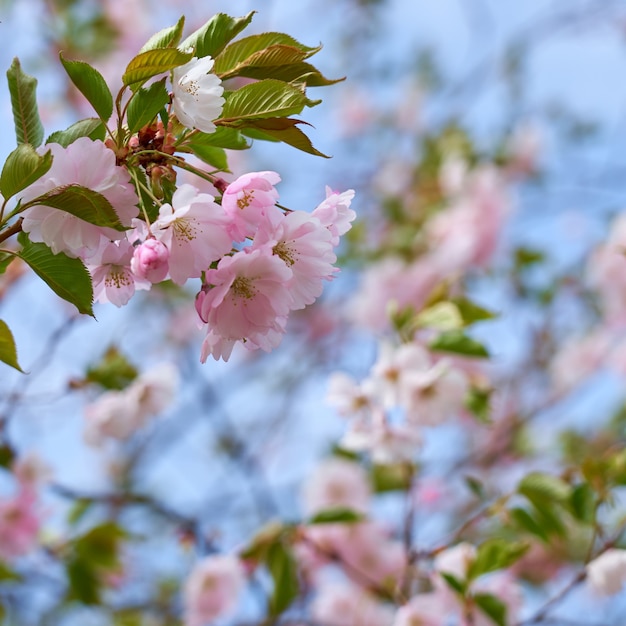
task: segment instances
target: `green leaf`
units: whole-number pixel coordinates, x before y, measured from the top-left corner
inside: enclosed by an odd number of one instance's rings
[[[446,352],[458,354],[465,356],[484,358],[489,358],[489,353],[483,344],[464,334],[462,330],[450,330],[442,333],[429,344],[430,349],[434,351]]]
[[[477,304],[466,298],[456,298],[451,301],[457,308],[465,325],[470,325],[476,322],[493,319],[498,316],[491,311]]]
[[[85,515],[93,505],[93,500],[86,498],[78,498],[73,504],[68,513],[68,523],[73,526],[77,524]]]
[[[228,159],[225,150],[222,148],[211,146],[200,145],[193,143],[195,144],[191,144],[192,151],[197,157],[217,170],[224,172],[229,172]]]
[[[549,535],[540,523],[539,524],[528,511],[520,507],[516,507],[509,511],[511,518],[517,527],[530,533],[538,537],[544,542],[549,543]]]
[[[94,68],[87,63],[80,61],[65,60],[60,52],[60,59],[68,75],[75,86],[85,97],[94,109],[103,122],[106,122],[111,116],[113,109],[113,101],[111,93],[102,75]]]
[[[4,582],[7,581],[18,581],[22,579],[22,578],[17,572],[10,568],[10,566],[6,563],[0,560],[0,581]]]
[[[299,595],[299,586],[297,572],[297,565],[294,557],[291,551],[286,547],[282,541],[278,541],[270,546],[266,558],[266,564],[274,582],[273,592],[269,600],[269,608],[271,616],[277,616],[287,609],[291,603]]]
[[[16,345],[12,334],[8,326],[4,321],[0,320],[0,360],[8,365],[21,372],[23,372],[18,362]]]
[[[239,67],[244,67],[251,58],[252,64],[265,65],[282,65],[301,61],[311,56],[320,50],[322,46],[314,47],[304,46],[295,39],[287,34],[275,32],[268,32],[243,38],[229,45],[215,60],[214,71],[220,76],[228,76]]]
[[[84,604],[89,605],[95,605],[100,603],[100,581],[95,567],[88,561],[82,558],[73,557],[66,562],[66,572],[68,579],[70,588],[68,594],[70,599],[75,599]]]
[[[306,523],[311,524],[344,523],[355,523],[363,521],[366,518],[364,514],[345,507],[338,507],[336,508],[326,509],[317,513],[309,519]]]
[[[270,546],[277,542],[284,531],[285,527],[282,523],[276,521],[272,521],[263,526],[252,539],[249,545],[244,550],[240,552],[240,558],[248,560],[264,561],[266,559]]]
[[[238,150],[247,149],[251,146],[239,130],[223,126],[218,126],[215,133],[210,133],[194,132],[191,136],[189,140],[185,142],[184,146],[189,146],[192,150],[196,146],[213,146],[228,149],[233,149]]]
[[[304,132],[296,126],[300,124],[307,124],[305,121],[279,117],[259,120],[249,120],[239,126],[244,129],[243,133],[254,138],[280,141],[307,153],[326,158],[331,158],[315,149],[310,140]],[[250,129],[256,131],[254,134],[250,133]]]
[[[166,78],[154,83],[146,89],[141,88],[134,93],[129,103],[127,113],[127,117],[129,133],[133,134],[146,125],[152,122],[169,101],[169,95],[165,85]]]
[[[6,272],[8,267],[15,258],[13,254],[0,253],[0,275]]]
[[[473,594],[473,599],[475,603],[481,610],[486,615],[498,626],[507,626],[507,607],[503,602],[492,594],[480,593]]]
[[[122,78],[124,85],[138,87],[142,83],[156,75],[164,73],[189,62],[193,56],[193,52],[182,52],[175,48],[164,48],[146,51],[133,58],[127,66]]]
[[[469,389],[465,402],[466,408],[481,422],[486,424],[490,423],[490,401],[492,393],[492,389],[486,389],[474,386]]]
[[[13,196],[27,187],[43,176],[50,170],[53,160],[50,150],[43,155],[39,155],[31,144],[24,143],[19,145],[16,149],[9,154],[0,174],[0,193],[7,199]]]
[[[43,127],[39,116],[36,99],[36,92],[37,80],[23,72],[18,58],[14,58],[12,65],[7,72],[7,76],[13,114],[16,136],[18,144],[28,143],[35,147],[41,145],[44,135]]]
[[[466,592],[467,588],[467,582],[460,579],[449,573],[445,572],[438,572],[451,589],[462,596],[464,596]]]
[[[18,241],[22,245],[22,249],[17,255],[31,267],[35,272],[57,295],[76,306],[79,312],[93,316],[93,289],[90,275],[82,262],[78,259],[71,258],[62,253],[55,255],[49,247],[42,243],[32,243],[24,232],[18,236]]]
[[[54,208],[63,211],[94,225],[122,231],[127,230],[120,222],[118,216],[110,202],[102,195],[86,187],[76,184],[70,184],[55,188],[44,194],[30,201],[21,208],[25,209],[30,206],[37,206],[41,205]]]
[[[87,369],[85,380],[90,383],[94,383],[99,385],[108,390],[120,390],[124,389],[137,378],[138,372],[136,368],[116,346],[111,346],[107,350],[100,361]]]
[[[570,497],[569,507],[574,517],[581,522],[587,524],[593,524],[595,519],[596,505],[596,500],[594,491],[588,483],[581,483],[573,487]]]
[[[100,568],[108,570],[115,569],[119,563],[119,552],[121,540],[125,538],[127,534],[121,527],[113,522],[107,522],[96,526],[77,539],[74,545],[75,552],[80,558]]]
[[[458,308],[454,303],[447,301],[443,301],[435,304],[425,309],[418,314],[415,319],[415,323],[418,327],[431,328],[446,331],[463,328],[464,324],[462,316]]]
[[[405,491],[409,489],[411,485],[413,475],[415,471],[415,467],[407,463],[396,463],[394,464],[374,464],[371,469],[371,479],[374,491],[377,493],[382,493],[392,491]]]
[[[15,450],[10,444],[6,443],[1,445],[0,446],[0,466],[6,469],[10,469],[15,460],[17,455]]]
[[[540,504],[544,503],[563,503],[567,502],[571,495],[572,489],[568,483],[556,476],[539,472],[531,472],[522,479],[518,486],[517,491],[533,502]]]
[[[140,53],[155,49],[175,47],[180,40],[184,26],[185,18],[183,15],[175,25],[166,28],[151,36],[140,50]]]
[[[83,137],[87,137],[93,140],[104,140],[106,132],[105,126],[100,118],[87,118],[74,123],[66,129],[61,131],[56,131],[47,138],[46,144],[52,143],[56,143],[66,148],[79,138]]]
[[[136,186],[140,200],[140,204],[146,212],[151,222],[151,223],[157,219],[159,212],[159,207],[152,196],[149,192],[150,184],[144,169],[138,166],[126,166],[129,173],[134,181],[137,180],[140,184]]]
[[[246,85],[235,91],[226,94],[227,98],[222,112],[222,116],[216,123],[236,125],[238,121],[268,118],[285,117],[300,113],[309,101],[303,91],[296,87],[278,80],[269,79]]]
[[[509,567],[523,556],[529,548],[529,544],[522,542],[510,542],[503,539],[494,538],[486,541],[479,546],[474,560],[469,567],[467,578],[471,581],[484,574]]]
[[[180,47],[183,51],[192,48],[195,50],[195,55],[199,58],[210,56],[215,59],[224,49],[228,43],[249,25],[256,11],[252,11],[245,16],[234,18],[222,13],[216,14],[206,23],[181,43]]]

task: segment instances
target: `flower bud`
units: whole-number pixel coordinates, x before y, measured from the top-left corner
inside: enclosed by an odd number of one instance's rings
[[[157,283],[163,281],[169,273],[169,260],[170,254],[168,249],[161,241],[152,238],[148,240],[136,247],[131,261],[131,270],[137,277],[147,280],[152,283]]]

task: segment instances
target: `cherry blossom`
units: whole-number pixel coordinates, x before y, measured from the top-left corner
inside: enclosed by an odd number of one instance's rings
[[[590,586],[596,593],[604,595],[613,595],[620,592],[626,582],[626,550],[612,548],[607,550],[591,561],[586,565],[587,579]]]
[[[153,238],[147,240],[135,248],[130,262],[131,270],[135,276],[153,283],[157,283],[162,281],[167,277],[169,270],[169,260],[170,254],[168,248],[159,240]]]
[[[195,57],[185,64],[174,69],[172,81],[173,91],[173,109],[179,121],[188,128],[201,130],[206,133],[215,132],[216,128],[214,121],[220,114],[225,101],[222,96],[223,90],[220,78],[211,72],[214,62],[210,55],[199,59]]]
[[[23,555],[32,550],[37,541],[40,525],[40,518],[37,508],[37,500],[35,492],[32,488],[20,488],[16,495],[6,500],[0,500],[0,558],[11,559]]]
[[[237,603],[238,597],[245,583],[244,568],[237,557],[229,555],[212,555],[206,557],[197,563],[188,577],[184,587],[185,626],[203,626],[207,623],[231,613]]]
[[[332,237],[331,242],[333,246],[339,245],[339,238],[351,229],[351,223],[356,217],[355,211],[350,208],[351,203],[355,195],[355,190],[350,190],[340,193],[332,190],[327,185],[326,190],[326,199],[312,211],[312,215],[318,219],[330,232]]]
[[[169,275],[175,283],[182,285],[190,278],[199,276],[215,261],[231,250],[232,241],[227,231],[228,218],[222,209],[209,194],[201,193],[191,184],[183,184],[175,192],[172,199],[172,205],[166,204],[161,206],[158,219],[152,224],[151,229],[155,237],[166,246],[170,253],[169,262]]]
[[[77,184],[90,189],[104,196],[115,210],[123,226],[130,226],[132,220],[138,213],[138,200],[126,169],[116,165],[115,154],[100,141],[94,141],[86,137],[80,137],[66,148],[54,143],[46,145],[45,149],[52,151],[53,165],[46,175],[25,189],[19,197],[23,205],[58,187],[71,184]],[[125,234],[114,229],[96,226],[66,212],[43,205],[36,205],[24,210],[22,228],[34,242],[44,242],[56,253],[63,252],[72,257],[87,258],[97,251],[102,237],[112,240],[122,239]]]

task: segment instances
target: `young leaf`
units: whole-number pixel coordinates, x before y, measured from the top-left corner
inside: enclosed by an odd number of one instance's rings
[[[154,83],[146,89],[142,88],[136,91],[133,95],[129,103],[127,113],[127,117],[129,133],[133,134],[143,127],[151,122],[166,105],[169,100],[169,95],[165,86],[165,78],[160,81]]]
[[[299,587],[296,562],[293,555],[290,550],[286,547],[282,541],[278,541],[270,546],[266,558],[267,566],[274,582],[274,589],[269,604],[270,613],[274,616],[278,615],[285,611],[291,603],[297,596],[299,592]]]
[[[532,472],[525,476],[520,482],[517,489],[520,494],[524,495],[530,500],[539,504],[545,503],[564,503],[570,498],[572,489],[568,483],[556,476],[539,472]]]
[[[458,578],[452,574],[445,572],[439,572],[441,576],[452,590],[459,594],[459,595],[464,596],[466,592],[467,588],[467,582],[462,580]]]
[[[0,192],[5,199],[10,198],[30,185],[47,173],[51,167],[53,159],[50,150],[43,155],[39,155],[31,144],[23,143],[18,146],[7,158],[0,175]]]
[[[32,200],[22,207],[42,205],[54,208],[68,213],[97,226],[112,228],[119,231],[124,231],[125,227],[120,223],[119,218],[113,207],[105,197],[97,192],[77,184],[71,184],[53,188],[54,189]]]
[[[105,126],[100,118],[87,118],[74,123],[66,129],[61,131],[56,131],[49,136],[45,143],[56,143],[66,148],[79,138],[84,137],[88,137],[93,140],[104,140],[106,132]]]
[[[8,326],[4,321],[0,320],[0,360],[8,365],[21,372],[23,372],[18,362],[16,345],[12,334]]]
[[[152,77],[169,71],[176,67],[183,65],[190,61],[193,56],[193,52],[182,52],[175,48],[164,48],[146,51],[133,58],[127,66],[122,78],[123,84],[135,88],[139,88],[140,84]]]
[[[54,255],[49,247],[42,243],[32,243],[24,232],[18,236],[18,242],[22,245],[22,249],[17,255],[29,265],[35,272],[57,295],[76,306],[80,313],[93,315],[93,289],[90,274],[80,260],[71,258],[62,253]]]
[[[433,328],[444,331],[452,330],[462,328],[464,324],[463,319],[458,308],[454,303],[447,301],[441,301],[421,311],[415,318],[415,323],[420,327]]]
[[[502,539],[494,538],[486,541],[480,545],[477,551],[476,557],[469,567],[467,578],[470,581],[484,574],[509,567],[525,554],[529,548],[529,544],[522,542],[510,542]]]
[[[312,524],[343,523],[355,523],[363,521],[365,517],[362,513],[343,507],[338,507],[321,511],[310,518],[307,523]]]
[[[85,377],[85,381],[97,384],[108,390],[121,390],[127,387],[131,382],[137,378],[138,372],[135,367],[117,347],[111,346],[105,353],[100,361],[88,368]]]
[[[466,408],[482,423],[490,423],[490,402],[492,391],[491,389],[486,389],[474,386],[470,387],[470,388],[465,401]]]
[[[509,511],[511,518],[517,527],[530,533],[536,536],[546,543],[550,542],[549,535],[540,523],[534,519],[534,517],[526,510],[520,507],[516,507]]]
[[[507,626],[507,607],[500,599],[491,594],[481,593],[476,593],[473,597],[475,603],[481,610],[486,615],[498,626]]]
[[[451,330],[442,333],[429,344],[430,349],[434,351],[447,352],[473,357],[484,358],[489,358],[489,353],[483,344],[466,335],[460,330]]]
[[[287,34],[275,32],[268,32],[262,34],[254,35],[241,39],[229,45],[215,60],[214,71],[220,76],[227,76],[239,66],[245,65],[247,60],[257,53],[263,51],[268,61],[275,65],[298,62],[313,55],[320,50],[321,46],[312,48],[303,45]],[[278,52],[277,60],[282,59],[280,63],[272,63],[271,59],[277,52],[266,53],[266,49],[272,46],[280,46],[292,48],[293,52],[285,50]],[[262,60],[263,55],[255,57]]]
[[[480,306],[466,298],[457,298],[451,301],[457,308],[462,318],[465,325],[470,325],[476,322],[493,319],[496,317],[496,314]]]
[[[92,106],[102,121],[105,122],[110,118],[113,110],[113,101],[111,93],[102,75],[94,68],[87,63],[80,61],[72,61],[64,59],[62,53],[60,53],[60,59],[69,77],[78,90],[82,93]]]
[[[307,124],[305,121],[279,117],[259,120],[248,120],[242,124],[243,133],[253,138],[280,141],[307,153],[326,158],[331,158],[316,149],[306,134],[296,126],[300,124]]]
[[[588,483],[584,482],[574,486],[570,497],[569,506],[573,516],[581,522],[588,524],[592,524],[595,518],[596,502],[594,491]]]
[[[174,26],[168,27],[151,36],[144,46],[140,49],[140,53],[155,49],[164,48],[175,47],[180,40],[184,26],[185,21],[185,17],[183,15]]]
[[[28,143],[35,147],[41,145],[44,135],[43,127],[39,116],[36,99],[36,92],[37,80],[22,71],[19,59],[14,58],[12,65],[7,72],[7,76],[13,114],[16,136],[18,144]]]
[[[182,42],[179,49],[186,50],[190,48],[194,49],[196,57],[201,58],[207,56],[215,58],[220,54],[227,44],[249,25],[256,11],[251,11],[248,15],[238,18],[234,18],[222,13],[216,14],[206,23]]]
[[[309,101],[301,89],[278,80],[269,79],[246,85],[233,92],[229,93],[223,108],[222,116],[215,124],[234,125],[243,120],[284,117],[300,113]]]

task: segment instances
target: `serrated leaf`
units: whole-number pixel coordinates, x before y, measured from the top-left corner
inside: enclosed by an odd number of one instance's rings
[[[225,150],[222,148],[211,146],[200,145],[193,143],[191,147],[193,154],[206,163],[219,171],[225,172],[229,172],[228,159]]]
[[[113,99],[109,88],[103,76],[94,68],[87,63],[80,61],[73,61],[65,59],[60,52],[60,60],[72,82],[76,87],[85,97],[92,106],[100,118],[105,122],[110,118],[113,110]]]
[[[129,103],[127,111],[127,117],[129,133],[133,134],[143,127],[151,122],[166,105],[169,101],[169,95],[165,85],[165,78],[160,81],[154,83],[146,89],[142,88],[138,89],[133,95]]]
[[[357,523],[362,521],[366,518],[363,513],[344,507],[336,507],[338,508],[326,509],[321,511],[312,516],[306,523],[310,524],[347,523]]]
[[[183,15],[175,25],[163,29],[150,37],[144,46],[140,49],[139,53],[141,53],[154,49],[173,47],[177,45],[181,37],[185,22],[185,17]]]
[[[480,358],[489,358],[489,353],[483,344],[464,334],[462,330],[452,330],[443,332],[439,335],[429,344],[429,348],[434,351],[445,352]]]
[[[478,547],[476,556],[469,568],[467,578],[470,581],[484,574],[509,567],[523,556],[529,548],[529,544],[522,542],[512,542],[502,539],[494,538],[486,541]]]
[[[257,139],[270,139],[276,141],[280,141],[307,153],[326,158],[331,158],[316,149],[306,134],[297,127],[298,124],[308,124],[301,120],[297,120],[286,118],[269,118],[260,120],[250,120],[245,122],[240,126],[243,130],[243,133]],[[251,129],[256,132],[252,134]]]
[[[278,541],[270,546],[266,558],[266,564],[274,582],[274,586],[272,594],[269,600],[269,606],[270,614],[274,616],[279,615],[286,610],[299,593],[299,586],[297,572],[297,565],[294,557],[291,551],[284,545],[282,541]]]
[[[220,73],[218,69],[213,70],[224,80],[237,76],[245,76],[245,69],[252,70],[264,71],[271,73],[261,78],[266,78],[273,77],[271,72],[282,66],[302,62],[306,57],[306,53],[293,46],[282,44],[275,44],[255,52],[235,65],[227,71]],[[226,53],[219,58],[218,68],[227,62],[228,53]],[[241,40],[231,45],[229,48],[234,48],[247,40]]]
[[[17,255],[28,264],[39,277],[59,296],[77,307],[79,312],[93,316],[93,289],[90,275],[80,259],[73,259],[62,253],[54,254],[49,247],[42,243],[32,243],[24,232],[18,236],[18,242],[22,245],[22,249]]]
[[[199,145],[204,146],[213,146],[228,149],[240,150],[247,149],[251,146],[239,130],[223,126],[219,126],[214,133],[210,133],[194,132],[189,139],[184,145],[192,148]]]
[[[308,100],[302,90],[279,80],[267,79],[252,84],[246,85],[235,91],[228,93],[223,109],[221,118],[215,122],[217,124],[235,124],[243,120],[284,117],[300,113],[307,104]]]
[[[477,593],[472,596],[475,603],[485,615],[486,615],[498,626],[507,626],[507,607],[503,602],[492,594]]]
[[[222,13],[216,14],[206,23],[182,42],[180,47],[183,51],[192,48],[195,50],[195,55],[199,58],[209,56],[216,58],[226,46],[234,38],[249,25],[256,11],[252,11],[245,16],[234,18]]]
[[[291,48],[294,52],[283,51],[279,57],[292,62],[301,61],[311,56],[320,50],[322,46],[312,47],[304,46],[292,37],[284,33],[272,32],[268,32],[260,34],[249,36],[232,43],[226,47],[220,55],[215,58],[214,72],[219,75],[227,75],[236,68],[245,65],[247,60],[257,53],[264,51],[273,46],[282,46]],[[258,62],[263,63],[262,59],[263,55],[256,57]],[[271,57],[277,52],[271,52],[268,59],[271,63]]]
[[[23,72],[17,56],[13,61],[11,66],[7,72],[7,76],[11,102],[17,142],[18,144],[29,143],[35,148],[42,144],[44,133],[43,127],[39,116],[36,99],[37,80]]]
[[[23,373],[23,371],[18,362],[16,345],[12,334],[8,326],[4,321],[0,320],[0,360],[6,364]]]
[[[13,196],[33,183],[47,173],[50,169],[53,161],[53,157],[50,151],[40,156],[31,144],[24,143],[19,145],[14,151],[9,154],[0,174],[0,193],[7,199]]]
[[[74,123],[65,130],[56,131],[49,136],[45,143],[56,143],[66,148],[79,138],[83,137],[87,137],[93,140],[104,140],[106,133],[105,127],[101,119],[97,118],[87,118]]]
[[[146,51],[133,58],[127,66],[122,78],[123,84],[135,88],[139,88],[140,84],[155,76],[169,71],[190,61],[193,56],[193,52],[182,52],[175,48],[164,48]]]
[[[54,208],[68,213],[97,226],[111,228],[120,231],[127,230],[119,221],[118,216],[110,202],[101,194],[90,189],[77,184],[70,184],[55,188],[44,194],[35,198],[27,203],[22,208],[41,205]]]

